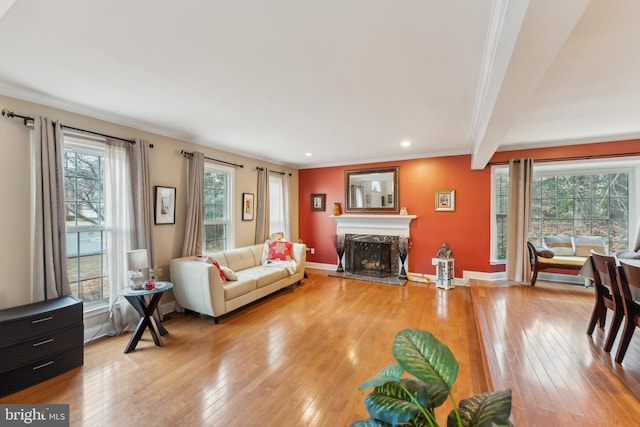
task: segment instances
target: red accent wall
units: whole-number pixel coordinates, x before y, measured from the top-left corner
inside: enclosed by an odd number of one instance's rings
[[[471,155],[454,156],[309,169],[300,169],[299,174],[299,235],[309,248],[315,248],[315,255],[308,254],[307,260],[311,262],[337,264],[337,259],[332,241],[337,225],[331,218],[333,203],[338,202],[344,210],[344,170],[384,166],[399,166],[399,205],[407,207],[408,213],[418,216],[411,223],[411,237],[413,244],[409,256],[408,271],[435,275],[435,268],[430,261],[445,241],[453,251],[455,258],[455,277],[462,277],[462,270],[485,272],[504,271],[503,266],[491,266],[489,261],[490,253],[490,236],[491,172],[490,167],[480,170],[470,170]],[[640,149],[640,140],[622,141],[495,153],[491,161],[496,162],[516,158],[531,157],[535,159],[560,158],[590,155],[631,153]],[[454,189],[456,193],[456,210],[452,212],[435,212],[434,207],[434,191]],[[315,193],[326,194],[326,212],[311,212],[311,195]]]

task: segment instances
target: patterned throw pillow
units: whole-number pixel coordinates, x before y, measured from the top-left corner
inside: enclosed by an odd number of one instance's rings
[[[571,236],[559,235],[554,235],[552,236],[543,236],[543,242],[545,247],[549,249],[557,256],[574,256],[574,251],[573,244]]]
[[[273,261],[277,260],[286,261],[291,259],[291,255],[292,243],[284,240],[277,240],[269,243],[269,247],[268,260]]]
[[[232,281],[236,281],[238,280],[237,276],[235,272],[229,268],[225,266],[221,266],[221,270],[227,280]]]
[[[215,266],[218,270],[220,277],[223,283],[228,281],[222,270],[220,265],[216,259],[212,257],[210,257],[209,260],[209,262]]]

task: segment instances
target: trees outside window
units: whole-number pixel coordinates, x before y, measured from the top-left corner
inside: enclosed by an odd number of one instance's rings
[[[203,252],[210,253],[233,248],[232,207],[231,202],[233,169],[221,166],[205,164],[204,183],[204,217],[203,240]]]
[[[85,302],[85,308],[108,304],[109,291],[107,271],[104,209],[104,161],[105,149],[104,144],[65,136],[64,169],[65,195],[65,209],[67,236],[67,264],[69,280],[73,296]]]
[[[628,162],[623,165],[601,162],[596,165],[566,166],[534,165],[534,176],[532,190],[532,203],[528,238],[535,246],[542,246],[542,236],[549,235],[600,236],[604,238],[610,253],[627,249],[636,225],[632,220],[631,210],[635,203],[634,196],[636,167]],[[506,259],[508,179],[508,167],[494,168],[493,195],[492,259],[497,261]]]

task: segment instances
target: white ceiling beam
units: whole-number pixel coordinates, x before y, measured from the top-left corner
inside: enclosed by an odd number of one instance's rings
[[[492,92],[485,95],[481,107],[487,109],[478,117],[487,118],[483,131],[483,122],[479,119],[471,136],[472,152],[471,169],[484,169],[523,109],[576,25],[579,21],[590,0],[565,0],[561,2],[550,0],[532,0],[528,6],[500,88],[494,103],[490,103]],[[508,47],[512,44],[513,30],[522,10],[510,2],[506,12],[503,27],[509,30],[500,35],[501,40],[496,45],[505,51],[496,54],[508,55]],[[496,73],[496,77],[491,76],[488,80],[495,84],[498,80],[504,64],[496,63],[490,73]],[[491,90],[496,91],[495,87],[491,85]]]

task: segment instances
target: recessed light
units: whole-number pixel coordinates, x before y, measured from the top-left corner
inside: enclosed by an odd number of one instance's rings
[[[312,153],[308,152],[306,153],[305,154],[306,157],[311,157],[312,155]]]
[[[411,146],[411,142],[409,140],[405,140],[401,142],[401,146],[406,147],[407,147]]]

